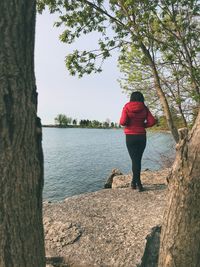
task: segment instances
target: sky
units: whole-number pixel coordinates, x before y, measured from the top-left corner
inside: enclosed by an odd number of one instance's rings
[[[88,48],[96,48],[95,43],[97,44],[98,36],[94,34],[83,39],[83,38],[71,46],[63,43],[59,39],[59,35],[62,31],[58,28],[54,27],[53,24],[56,20],[56,15],[49,14],[46,10],[42,15],[37,14],[36,27],[35,60],[35,71],[38,96],[38,114],[42,121],[42,124],[54,124],[55,117],[59,114],[64,114],[69,117],[80,120],[83,119],[105,121],[109,119],[114,122],[119,122],[119,119],[123,106],[128,100],[127,96],[122,91],[117,80],[122,76],[117,67],[117,51],[110,60],[109,58],[103,65],[103,72],[99,74],[93,74],[87,75],[82,78],[78,78],[77,76],[70,76],[64,62],[65,56],[75,48],[87,49]]]

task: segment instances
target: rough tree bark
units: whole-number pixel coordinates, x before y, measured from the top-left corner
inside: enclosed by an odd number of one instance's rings
[[[42,199],[43,177],[43,157],[41,145],[41,126],[36,114],[37,110],[37,96],[35,83],[34,66],[35,9],[35,0],[0,0],[0,7],[1,14],[0,19],[0,126],[0,267],[44,267],[45,263],[42,218]]]
[[[177,146],[177,153],[174,165],[173,166],[171,176],[169,179],[169,195],[161,233],[161,241],[159,261],[159,267],[200,267],[200,185],[200,110],[194,126],[188,135],[181,132],[181,138],[180,142]]]

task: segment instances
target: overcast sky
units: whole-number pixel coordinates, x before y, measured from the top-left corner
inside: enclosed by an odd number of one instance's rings
[[[84,119],[104,121],[108,118],[112,121],[118,122],[123,105],[128,101],[126,95],[122,93],[121,89],[117,80],[120,76],[119,70],[117,68],[117,53],[103,65],[103,73],[90,75],[82,78],[74,77],[70,76],[65,66],[64,62],[65,56],[73,49],[69,45],[61,43],[59,40],[59,33],[62,31],[52,25],[56,19],[55,15],[51,15],[46,11],[41,15],[37,15],[36,32],[35,61],[35,67],[37,88],[39,95],[38,113],[42,120],[42,124],[49,124],[54,123],[54,118],[61,113],[73,118],[79,119]],[[95,47],[95,43],[97,40],[97,36],[90,36],[76,43],[76,47],[84,49]]]

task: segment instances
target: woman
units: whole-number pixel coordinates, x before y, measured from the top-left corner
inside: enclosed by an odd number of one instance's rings
[[[126,137],[126,145],[130,156],[132,161],[132,166],[133,178],[131,184],[131,188],[135,190],[138,186],[139,192],[144,191],[140,178],[141,166],[141,161],[144,150],[146,146],[146,132],[145,128],[151,127],[156,124],[156,120],[148,109],[144,103],[144,98],[141,92],[134,92],[131,94],[130,101],[123,108],[122,114],[120,120],[120,125],[125,126],[124,130]]]

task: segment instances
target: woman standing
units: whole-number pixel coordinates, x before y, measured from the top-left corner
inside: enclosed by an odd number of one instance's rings
[[[130,156],[132,161],[132,166],[133,178],[131,184],[132,189],[136,189],[138,186],[139,192],[144,191],[140,178],[141,168],[141,161],[144,150],[146,146],[146,132],[145,128],[151,127],[156,124],[156,120],[148,109],[144,103],[144,96],[139,92],[133,92],[131,95],[130,100],[123,108],[122,114],[120,120],[120,125],[125,126],[124,131],[126,138],[126,145]]]

